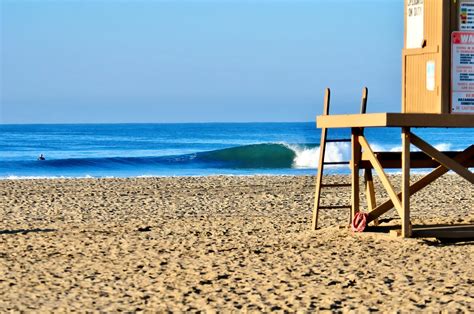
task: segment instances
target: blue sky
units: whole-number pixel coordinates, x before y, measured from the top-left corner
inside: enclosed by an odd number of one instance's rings
[[[401,50],[403,43],[403,1],[391,0],[356,1],[341,0],[321,1],[216,1],[115,1],[111,0],[93,1],[43,1],[1,0],[1,14],[0,123],[200,122],[311,121],[321,112],[324,87],[332,87],[334,112],[358,112],[361,87],[369,86],[368,112],[400,111]]]

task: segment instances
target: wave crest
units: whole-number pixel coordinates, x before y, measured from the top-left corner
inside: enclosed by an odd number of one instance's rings
[[[319,160],[320,150],[320,146],[314,147],[301,147],[289,145],[290,148],[295,151],[296,155],[293,162],[293,168],[317,168]],[[337,162],[347,160],[349,160],[350,156],[349,144],[345,143],[328,143],[326,146],[325,157],[325,161],[330,162]]]
[[[306,169],[317,168],[319,154],[319,146],[315,144],[300,145],[283,143],[265,143],[239,146],[216,150],[191,154],[153,157],[120,157],[86,158],[50,159],[43,161],[29,160],[31,161],[0,162],[0,168],[9,169],[34,169],[43,171],[67,169],[80,170],[86,172],[90,170],[139,169],[143,170],[167,167],[178,167],[217,168],[250,169],[254,168],[281,169],[290,168]],[[349,146],[345,143],[329,143],[326,148],[326,161],[341,161],[348,158]]]

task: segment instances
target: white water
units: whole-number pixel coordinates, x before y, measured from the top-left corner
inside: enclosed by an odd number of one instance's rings
[[[301,169],[310,168],[317,168],[319,160],[320,149],[319,147],[309,148],[300,147],[291,145],[289,148],[293,150],[296,154],[295,158],[293,162],[293,168]],[[333,162],[348,161],[350,158],[350,145],[347,143],[328,143],[326,146],[325,157],[325,161],[329,162]]]
[[[293,162],[293,168],[302,169],[312,169],[317,168],[319,160],[320,151],[319,147],[310,148],[285,144],[289,148],[293,150],[296,154],[296,156]],[[325,161],[331,162],[350,161],[350,143],[328,143],[326,146]],[[401,151],[401,146],[390,147],[386,147],[376,144],[371,144],[372,149],[375,151],[388,151],[397,152]],[[433,146],[440,151],[447,151],[451,149],[451,144],[447,143],[441,143]],[[412,145],[411,147],[411,151],[420,151]]]

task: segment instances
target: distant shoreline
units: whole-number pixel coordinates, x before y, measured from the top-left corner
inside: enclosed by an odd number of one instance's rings
[[[315,169],[314,174],[303,174],[299,175],[291,174],[223,174],[201,175],[148,175],[124,177],[115,177],[111,176],[99,177],[86,176],[82,177],[71,177],[63,176],[65,177],[31,176],[26,176],[24,177],[20,176],[0,177],[0,181],[45,180],[126,180],[149,179],[175,179],[198,178],[216,179],[229,177],[244,178],[302,178],[306,177],[315,178],[317,171]],[[422,176],[429,173],[431,170],[414,169],[411,174],[413,176]],[[344,178],[350,178],[350,174],[331,173],[323,175],[326,177],[333,178],[341,177]],[[390,176],[396,177],[400,175],[400,170],[396,170],[390,171],[390,168],[386,173]],[[450,171],[442,176],[458,176],[455,172]],[[379,177],[375,172],[372,176]]]

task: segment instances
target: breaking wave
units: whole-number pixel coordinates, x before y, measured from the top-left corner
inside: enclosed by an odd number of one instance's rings
[[[190,166],[220,168],[265,168],[269,169],[288,168],[316,168],[319,156],[319,144],[307,144],[301,145],[281,143],[262,144],[246,145],[210,151],[182,155],[151,157],[121,157],[87,158],[50,159],[43,161],[6,161],[0,162],[0,167],[14,169],[41,169],[45,170],[52,169],[104,169],[147,168],[170,166]],[[348,158],[349,148],[348,144],[329,143],[326,149],[326,161],[341,161]]]

